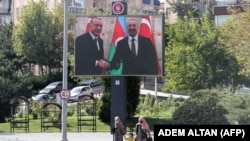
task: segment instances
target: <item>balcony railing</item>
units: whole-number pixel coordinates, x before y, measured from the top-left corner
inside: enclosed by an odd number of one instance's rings
[[[230,0],[232,1],[228,0],[224,0],[226,1],[217,1],[215,4],[215,6],[223,6],[234,5],[249,4],[250,4],[250,0]]]

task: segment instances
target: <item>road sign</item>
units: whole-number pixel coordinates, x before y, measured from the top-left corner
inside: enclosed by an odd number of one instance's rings
[[[71,95],[69,90],[67,89],[63,89],[60,91],[60,95],[61,99],[68,100],[69,99]]]

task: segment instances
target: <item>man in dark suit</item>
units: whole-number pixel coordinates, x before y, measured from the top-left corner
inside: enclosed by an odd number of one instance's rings
[[[95,17],[93,18],[92,18],[89,24],[90,24],[90,31],[84,34],[77,37],[75,41],[75,75],[102,75],[106,68],[109,67],[109,63],[102,58],[104,58],[103,41],[100,37],[100,35],[102,31],[103,23],[102,19]]]
[[[110,64],[111,69],[117,69],[120,65],[121,62],[123,65],[122,75],[157,75],[157,60],[153,44],[150,39],[145,37],[141,36],[138,35],[139,29],[139,25],[136,19],[130,19],[127,23],[127,28],[129,36],[121,40],[117,43],[116,51],[112,60]]]

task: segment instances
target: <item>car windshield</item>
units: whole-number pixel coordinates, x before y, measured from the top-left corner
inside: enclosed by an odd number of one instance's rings
[[[85,80],[81,82],[83,83],[81,84],[85,85],[89,85],[91,82],[91,80]]]
[[[45,95],[37,95],[32,97],[34,101],[35,100],[39,100],[43,98],[42,97]]]
[[[47,86],[45,87],[48,88],[54,88],[59,84],[57,83],[52,83]]]
[[[80,92],[82,88],[83,87],[76,87],[72,89],[71,92],[72,93],[80,93]]]

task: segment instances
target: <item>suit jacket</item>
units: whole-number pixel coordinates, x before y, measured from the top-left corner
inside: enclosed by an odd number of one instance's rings
[[[134,56],[130,49],[128,42],[128,36],[117,43],[116,51],[113,58],[111,62],[111,69],[117,69],[117,65],[121,62],[123,63],[123,72],[122,70],[123,75],[157,75],[157,60],[155,52],[154,47],[150,39],[142,36],[138,36],[138,51],[137,56]]]
[[[96,60],[102,59],[104,58],[103,41],[101,38],[98,38],[98,40],[100,49],[99,51],[95,41],[90,34],[91,33],[85,33],[85,34],[78,36],[75,41],[75,75],[101,75],[102,69],[96,66],[95,67]]]

